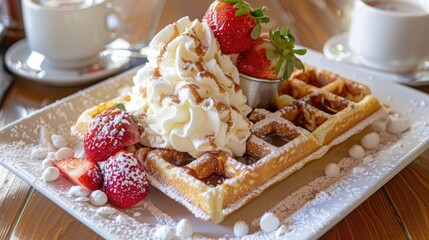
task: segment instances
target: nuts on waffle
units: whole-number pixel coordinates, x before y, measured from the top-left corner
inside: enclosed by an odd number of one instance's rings
[[[283,82],[280,98],[288,101],[279,101],[280,108],[274,112],[263,109],[255,109],[248,117],[253,123],[252,133],[247,142],[246,155],[237,159],[219,151],[208,152],[195,159],[186,153],[176,151],[172,149],[154,149],[143,147],[137,150],[136,155],[144,164],[151,184],[186,207],[196,216],[204,220],[210,220],[216,223],[221,222],[226,216],[244,205],[253,198],[260,194],[268,187],[286,177],[309,161],[319,158],[328,151],[330,147],[343,141],[361,130],[382,115],[382,105],[370,92],[369,88],[359,83],[341,77],[333,73],[308,66],[305,72],[295,71],[290,80]],[[98,112],[121,101],[128,101],[127,98],[113,99],[113,103],[103,103],[84,112],[75,125],[76,132],[84,133],[87,122]]]

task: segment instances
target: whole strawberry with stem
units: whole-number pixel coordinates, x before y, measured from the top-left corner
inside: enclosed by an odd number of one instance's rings
[[[84,149],[87,160],[93,162],[103,161],[122,149],[127,146],[133,145],[139,141],[140,134],[137,122],[134,119],[132,115],[121,109],[116,108],[111,110],[106,110],[97,115],[90,124],[88,130],[84,136]]]
[[[281,31],[270,31],[269,35],[263,34],[257,40],[255,45],[250,49],[238,55],[236,64],[239,71],[241,73],[251,76],[264,79],[280,79],[287,80],[295,68],[304,70],[304,66],[300,59],[295,55],[303,55],[306,53],[306,49],[295,49],[295,38],[290,32],[288,28],[284,27]]]
[[[260,36],[261,30],[261,23],[269,23],[269,18],[264,15],[265,7],[253,10],[248,3],[243,0],[216,0],[209,7],[203,18],[209,25],[219,42],[221,50],[224,54],[233,54],[242,52],[252,47],[255,43],[256,39]]]

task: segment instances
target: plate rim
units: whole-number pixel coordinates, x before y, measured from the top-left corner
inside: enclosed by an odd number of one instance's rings
[[[77,212],[61,201],[61,198],[54,197],[48,190],[43,188],[43,184],[36,182],[24,173],[19,171],[19,169],[10,166],[0,159],[0,164],[4,166],[12,172],[21,178],[56,204],[86,226],[94,231],[102,237],[119,239],[120,236],[113,235],[107,232],[104,228],[96,226],[80,216],[78,212]],[[376,191],[399,172],[424,151],[429,148],[429,141],[422,143],[418,144],[413,152],[407,157],[406,161],[401,162],[401,166],[396,168],[394,172],[389,173],[388,177],[384,177],[381,182],[378,183],[379,187],[373,188],[363,196],[358,199],[356,204],[354,204],[346,208],[342,211],[342,215],[330,221],[309,237],[313,238],[320,237],[322,234],[340,221]],[[17,125],[26,120],[33,117],[37,114],[41,114],[46,110],[55,108],[57,105],[65,103],[93,90],[103,87],[109,86],[131,72],[141,68],[141,65],[130,70],[120,74],[106,81],[101,82],[53,103],[38,110],[26,117],[11,123],[0,129],[0,135],[7,129]],[[327,64],[335,67],[336,64],[342,64],[337,62],[333,63],[321,54],[313,50],[308,50],[314,59],[311,61],[319,63],[313,64],[312,65],[326,69],[327,68],[322,66]],[[389,82],[389,84],[393,84],[405,89],[414,91],[428,99],[429,99],[429,95],[425,94],[420,91],[401,85],[397,83]],[[345,68],[353,69],[350,65]],[[357,72],[363,70],[358,68]]]
[[[22,39],[10,46],[5,54],[4,60],[6,65],[8,69],[18,76],[24,79],[46,85],[52,86],[65,87],[80,86],[102,80],[102,79],[113,75],[118,72],[122,69],[130,62],[130,58],[122,57],[125,59],[118,67],[87,75],[83,77],[73,77],[61,79],[56,79],[51,76],[49,77],[39,78],[24,74],[16,69],[15,70],[14,64],[16,63],[14,55],[18,55],[19,52],[25,51],[29,54],[33,51],[29,48],[28,43],[26,39]],[[71,70],[65,70],[63,71],[73,71]],[[101,54],[104,50],[99,53]]]

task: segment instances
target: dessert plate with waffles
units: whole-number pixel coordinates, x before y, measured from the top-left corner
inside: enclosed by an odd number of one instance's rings
[[[263,15],[264,9],[252,9],[243,1],[214,1],[201,21],[184,17],[167,26],[156,35],[147,48],[148,62],[142,67],[127,72],[60,101],[1,130],[1,163],[104,238],[119,239],[235,238],[270,239],[280,238],[303,239],[319,237],[383,185],[429,146],[428,96],[409,88],[374,77],[364,70],[325,59],[321,53],[296,47],[294,38],[287,28],[260,33],[261,26],[270,20]],[[240,86],[240,82],[250,80],[269,84],[276,83],[276,91],[264,97],[271,99],[270,104],[249,106],[246,92]],[[218,29],[225,21],[230,28]]]

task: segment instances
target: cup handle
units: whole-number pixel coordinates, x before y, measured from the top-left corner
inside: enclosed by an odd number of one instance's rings
[[[120,8],[111,3],[110,1],[106,1],[107,14],[106,14],[105,18],[106,24],[106,28],[111,32],[108,36],[108,43],[112,42],[114,40],[120,36],[123,30],[123,19]]]

